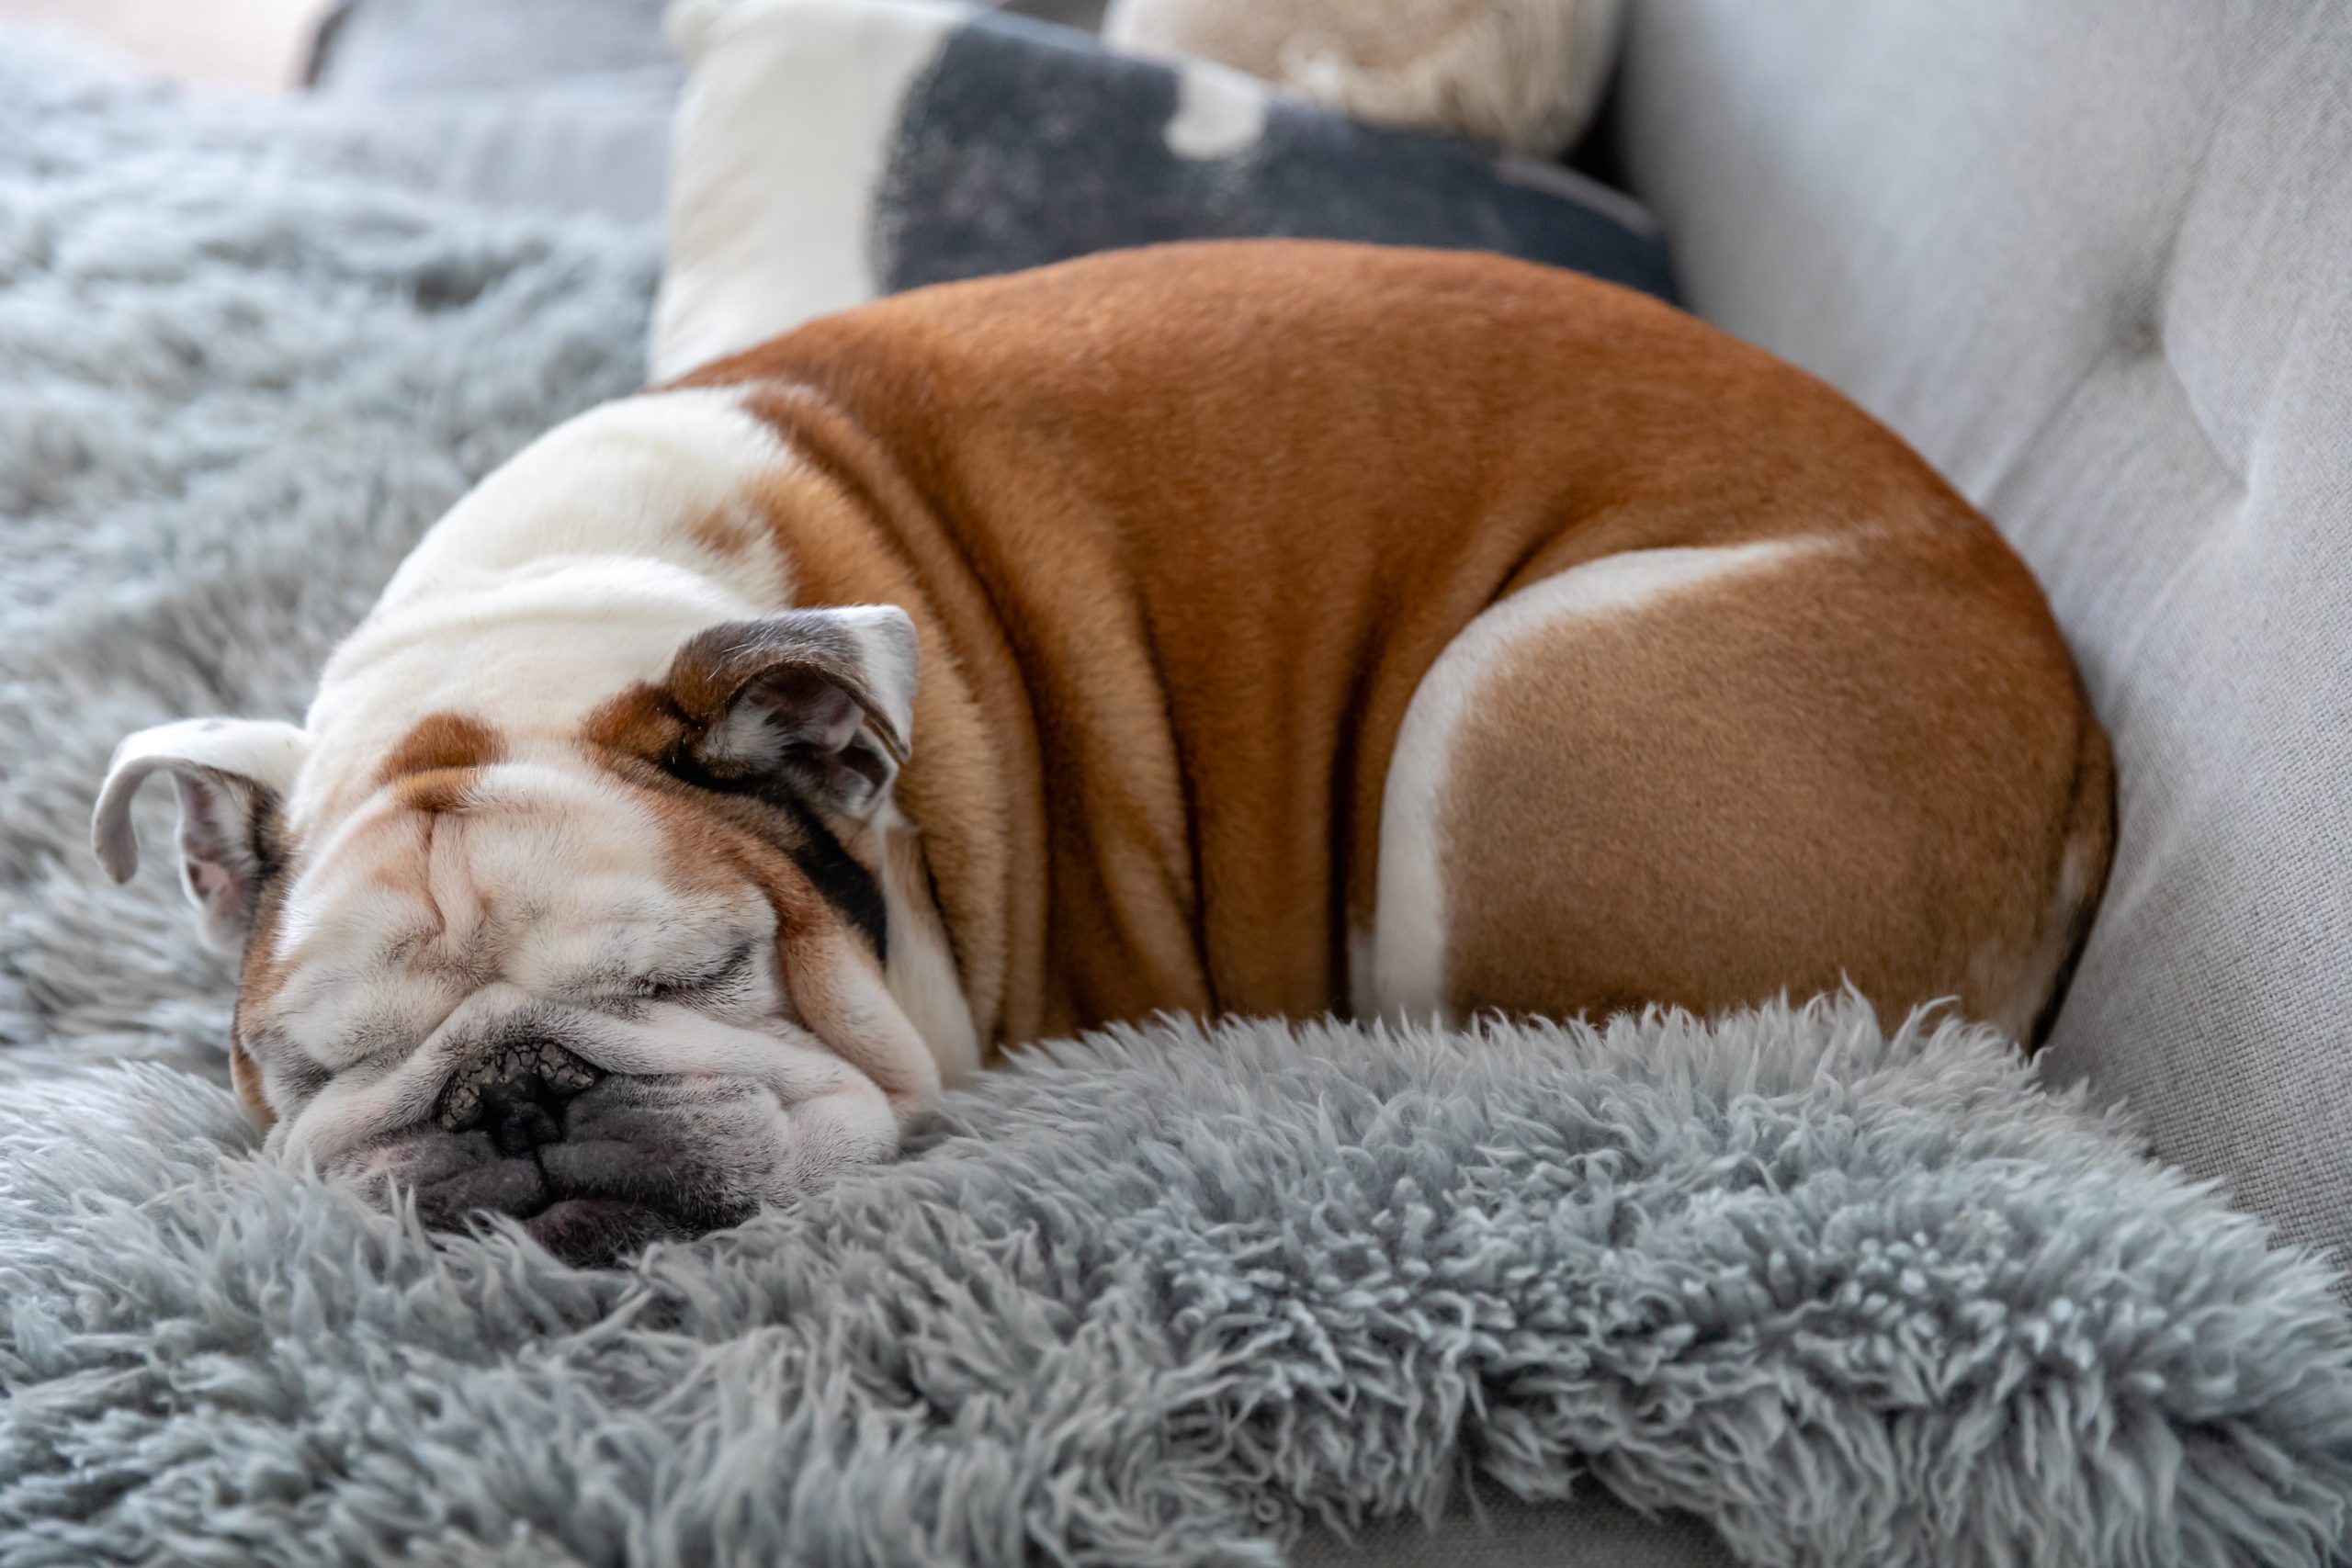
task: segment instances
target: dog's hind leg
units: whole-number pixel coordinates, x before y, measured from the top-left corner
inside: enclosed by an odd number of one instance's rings
[[[1610,555],[1539,580],[1487,609],[1450,644],[1413,695],[1386,777],[1369,964],[1352,981],[1360,1010],[1394,1016],[1458,1018],[1474,1011],[1597,1016],[1657,1000],[1707,1011],[1785,992],[1801,998],[1850,980],[1884,1010],[1952,996],[1969,1012],[2023,1033],[2049,997],[2065,944],[2053,931],[2078,929],[2106,862],[2105,816],[2075,809],[2084,733],[2095,739],[2065,655],[1984,551],[1945,535],[1873,529]]]

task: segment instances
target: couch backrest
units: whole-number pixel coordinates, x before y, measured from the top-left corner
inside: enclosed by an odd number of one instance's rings
[[[2052,1067],[2132,1102],[2166,1156],[2214,1176],[2292,1238],[2332,1246],[2352,1263],[2352,8],[2336,0],[1636,0],[1619,125],[1633,184],[1666,222],[1690,301],[1702,315],[1826,377],[1905,434],[1997,521],[2041,576],[2119,750],[2122,838],[2108,897],[2051,1047]]]

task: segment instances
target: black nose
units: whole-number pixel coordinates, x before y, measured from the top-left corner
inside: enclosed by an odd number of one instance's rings
[[[564,1103],[595,1083],[603,1075],[599,1069],[550,1041],[525,1039],[506,1043],[458,1073],[444,1090],[434,1111],[437,1123],[454,1133],[485,1126],[500,1154],[517,1156],[562,1139],[560,1113]]]

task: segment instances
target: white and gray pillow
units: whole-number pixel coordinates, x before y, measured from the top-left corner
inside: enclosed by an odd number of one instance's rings
[[[1564,265],[1670,298],[1673,285],[1663,243],[1634,203],[1559,167],[1507,162],[1462,142],[1373,128],[1311,107],[1241,73],[1204,62],[1172,65],[1110,54],[1078,31],[927,0],[690,0],[673,13],[672,31],[691,62],[672,164],[668,265],[651,356],[658,375],[673,374],[824,313],[898,288],[1036,265],[1104,249],[1184,239],[1280,235],[1488,250]]]

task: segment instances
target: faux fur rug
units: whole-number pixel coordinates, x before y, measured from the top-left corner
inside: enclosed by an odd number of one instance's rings
[[[174,717],[224,710],[299,720],[323,658],[425,527],[489,468],[564,415],[638,387],[660,238],[457,210],[409,194],[405,152],[284,105],[193,109],[162,89],[126,83],[18,36],[0,33],[0,1072],[87,1054],[153,1055],[219,1071],[229,969],[194,947],[167,863],[118,892],[92,873],[85,840],[92,785],[123,733]],[[153,797],[139,818],[148,843],[169,842],[173,806]]]
[[[791,1210],[604,1274],[569,1271],[509,1232],[439,1247],[342,1194],[255,1162],[228,1094],[156,1065],[18,1089],[0,1121],[0,1292],[6,1295],[0,1558],[24,1562],[380,1562],[410,1542],[435,1562],[1270,1563],[1298,1522],[1432,1508],[1465,1464],[1539,1498],[1598,1483],[1635,1504],[1694,1511],[1753,1563],[2317,1563],[2341,1534],[2352,1480],[2352,1337],[2318,1269],[2267,1248],[2258,1227],[2143,1160],[2123,1133],[2041,1092],[1998,1043],[1952,1029],[1885,1040],[1855,1010],[1759,1013],[1711,1032],[1679,1021],[1427,1040],[1339,1028],[1168,1027],[1092,1042],[958,1096],[906,1163],[857,1174]]]
[[[0,49],[0,1563],[74,1563],[1272,1562],[1298,1526],[1431,1508],[1470,1470],[1537,1498],[1598,1484],[1637,1505],[1692,1511],[1754,1563],[2312,1564],[2346,1542],[2352,1499],[2352,1330],[2321,1269],[2142,1156],[2125,1126],[2045,1093],[1997,1042],[1951,1028],[1885,1038],[1857,1007],[1424,1039],[1331,1026],[1161,1027],[1060,1049],[952,1100],[908,1157],[729,1232],[600,1273],[565,1269],[508,1228],[438,1244],[341,1192],[263,1164],[218,1072],[229,976],[197,953],[165,866],[107,890],[84,847],[90,791],[117,735],[184,712],[298,713],[318,660],[424,525],[491,462],[562,413],[632,383],[650,276],[650,238],[500,221],[402,197],[376,153],[267,110],[203,115],[4,47]]]

